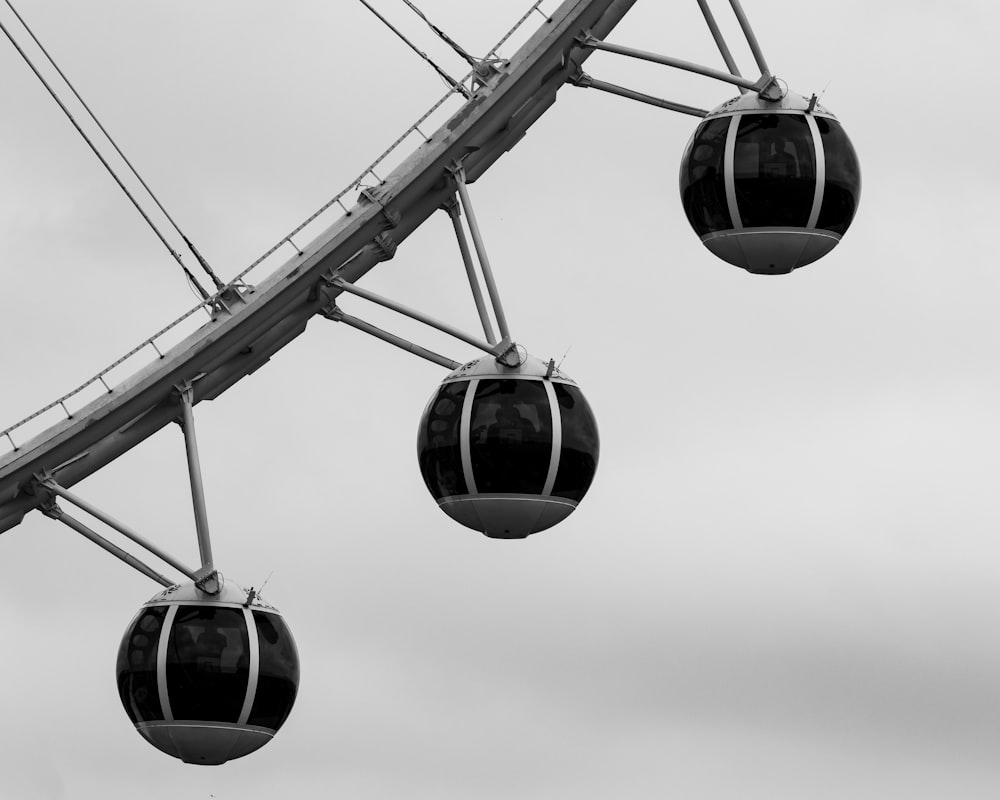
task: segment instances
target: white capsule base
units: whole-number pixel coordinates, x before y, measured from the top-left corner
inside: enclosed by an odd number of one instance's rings
[[[702,237],[702,242],[714,255],[727,262],[755,274],[785,274],[818,260],[831,251],[839,242],[841,237],[837,234],[826,230],[798,228],[780,228],[760,227],[711,233]]]
[[[137,724],[136,729],[150,744],[165,753],[190,764],[217,765],[245,756],[261,748],[273,738],[274,731],[256,726],[195,721],[158,721]]]
[[[511,494],[481,494],[447,497],[438,501],[439,507],[450,517],[462,525],[495,539],[521,539],[554,526],[570,515],[578,504],[574,501],[562,497]]]

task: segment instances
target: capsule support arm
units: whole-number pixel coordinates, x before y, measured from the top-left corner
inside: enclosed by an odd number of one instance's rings
[[[371,291],[360,287],[345,280],[337,274],[326,281],[330,287],[352,294],[382,306],[441,331],[462,341],[495,356],[501,355],[503,351],[502,344],[491,344],[468,334],[448,324],[433,318],[428,315]]]
[[[657,107],[701,118],[707,117],[709,111],[666,100],[632,90],[613,84],[595,79],[586,73],[581,72],[570,82],[574,85],[584,88],[590,88],[616,95]]]
[[[460,207],[457,200],[453,199],[444,206],[452,222],[475,303],[478,311],[485,335],[490,344],[497,344],[497,339],[493,331],[480,285],[477,276],[466,236],[460,220]]]
[[[502,342],[505,347],[511,343],[510,334],[499,292],[478,223],[467,188],[464,169],[457,163],[451,171],[454,178],[461,205],[466,217],[488,293],[490,297]]]
[[[356,317],[346,314],[336,305],[324,310],[321,314],[332,321],[341,322],[355,329],[363,332],[447,369],[454,370],[461,366],[460,363],[377,327]]]
[[[738,77],[743,77],[724,38],[707,0],[698,0],[702,13],[716,43],[722,57],[731,74]],[[745,87],[740,87],[741,93],[746,91]]]
[[[199,550],[202,565],[196,574],[198,588],[210,594],[218,593],[221,587],[213,560],[203,482],[193,416],[194,395],[192,383],[188,383],[177,387],[180,396],[181,408],[181,417],[180,421],[184,436]]]
[[[765,83],[773,76],[764,57],[762,50],[739,0],[730,0],[731,5],[742,29],[762,75],[762,81]]]
[[[581,40],[582,46],[596,50],[600,50],[667,66],[698,74],[735,85],[744,89],[759,91],[763,85],[762,81],[755,82],[741,76],[725,72],[684,60],[607,42],[598,39],[589,34],[585,34]]]
[[[47,516],[64,524],[136,570],[165,587],[175,585],[170,580],[121,548],[102,537],[83,523],[67,514],[59,507],[55,500],[51,501],[41,507],[42,512]]]
[[[120,533],[192,580],[197,580],[197,573],[146,539],[138,533],[91,503],[64,488],[49,476],[39,476],[38,484],[41,488],[69,502]],[[70,518],[56,506],[54,499],[49,506],[58,512],[58,516],[51,514],[47,515],[65,522]]]

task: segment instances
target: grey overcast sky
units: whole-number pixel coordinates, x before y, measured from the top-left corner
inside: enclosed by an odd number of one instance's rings
[[[861,212],[841,245],[826,259],[787,277],[755,277],[713,259],[686,225],[676,189],[679,158],[697,120],[574,87],[471,190],[516,339],[538,356],[557,358],[588,394],[602,430],[601,464],[591,493],[566,524],[522,542],[494,542],[453,524],[438,511],[419,478],[414,449],[417,419],[444,370],[321,319],[257,373],[196,411],[217,563],[231,580],[266,587],[296,635],[304,668],[300,696],[284,730],[261,752],[218,768],[188,767],[153,750],[133,730],[118,701],[112,669],[121,632],[157,586],[38,513],[0,538],[0,797],[23,800],[307,797],[585,800],[600,798],[992,800],[1000,794],[1000,548],[996,486],[1000,465],[996,236],[995,39],[1000,13],[993,3],[744,0],[771,67],[797,92],[817,92],[849,131],[863,164]],[[227,279],[349,182],[445,91],[439,78],[356,2],[21,0],[20,10],[182,227]],[[179,271],[6,41],[0,49],[0,429],[71,389],[195,304]],[[78,486],[77,491],[190,562],[197,557],[180,431],[172,426]],[[472,329],[476,320],[447,218],[433,218],[364,284]],[[693,0],[640,0],[610,40],[716,66],[721,62]],[[587,65],[591,75],[696,106],[713,107],[733,95],[732,86],[599,53]],[[525,10],[529,1],[421,0],[421,9],[473,54],[484,54]],[[453,74],[462,66],[398,0],[374,1]],[[473,352],[398,324],[346,299],[344,309],[412,334],[462,362]],[[754,68],[723,1],[714,2],[746,74]]]

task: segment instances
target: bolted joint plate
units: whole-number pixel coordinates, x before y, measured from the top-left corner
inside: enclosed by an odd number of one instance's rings
[[[396,241],[386,232],[380,234],[375,237],[370,246],[380,262],[392,259],[394,257],[397,247]]]
[[[219,594],[222,588],[222,583],[218,571],[213,568],[202,568],[195,573],[197,579],[194,585],[201,591],[211,595]]]

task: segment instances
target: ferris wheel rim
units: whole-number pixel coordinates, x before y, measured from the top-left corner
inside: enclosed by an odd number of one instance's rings
[[[544,25],[528,39],[488,83],[481,83],[472,99],[462,105],[438,130],[377,186],[363,190],[350,216],[342,216],[310,245],[253,287],[241,282],[246,271],[221,292],[185,315],[184,319],[209,306],[213,318],[165,353],[151,339],[129,352],[133,355],[151,344],[159,358],[84,407],[70,412],[67,395],[25,419],[31,421],[61,405],[67,417],[26,442],[17,443],[12,436],[25,422],[0,432],[15,448],[0,456],[0,533],[20,523],[25,513],[45,502],[44,492],[36,494],[38,480],[55,475],[66,489],[119,456],[173,420],[176,414],[169,401],[180,385],[194,381],[194,402],[215,397],[268,360],[272,354],[302,333],[306,325],[339,290],[329,287],[320,290],[321,299],[309,299],[321,272],[348,266],[341,277],[353,282],[394,253],[395,247],[442,205],[450,191],[435,188],[441,175],[460,162],[467,182],[472,183],[521,139],[527,130],[554,102],[557,89],[569,81],[590,53],[581,43],[581,31],[606,36],[634,5],[635,0],[565,0]],[[256,310],[272,308],[271,317],[263,320]],[[418,209],[409,220],[400,209]],[[104,380],[100,374],[82,389]]]

